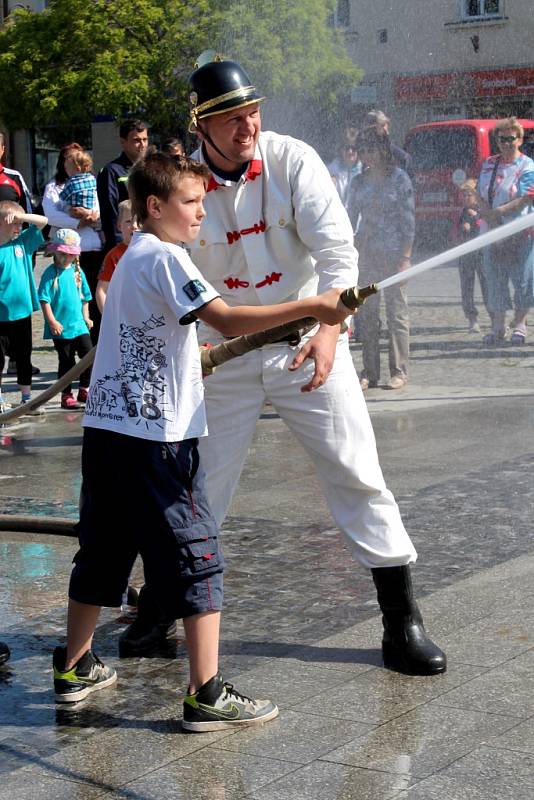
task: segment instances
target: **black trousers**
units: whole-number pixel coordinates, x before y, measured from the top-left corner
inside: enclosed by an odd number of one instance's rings
[[[17,369],[17,380],[20,386],[29,386],[32,382],[31,352],[32,348],[32,320],[31,315],[21,319],[13,321],[0,322],[0,385],[1,377],[5,364],[5,358],[8,354],[10,359],[16,361]]]
[[[77,355],[81,360],[92,348],[92,343],[88,332],[72,339],[53,338],[54,346],[58,354],[59,363],[58,370],[58,380],[70,370],[76,363],[75,356]],[[80,374],[79,381],[80,388],[88,388],[90,383],[91,371],[91,367]],[[62,390],[62,394],[70,394],[73,386],[70,384]]]
[[[97,345],[101,321],[101,315],[95,299],[96,288],[98,281],[98,275],[103,259],[103,251],[99,251],[93,250],[80,253],[80,266],[84,273],[86,278],[92,295],[92,299],[89,303],[89,315],[94,323],[90,333],[90,337],[93,345]]]

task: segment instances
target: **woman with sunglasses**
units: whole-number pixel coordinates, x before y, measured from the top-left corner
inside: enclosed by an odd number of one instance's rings
[[[338,147],[338,155],[327,166],[330,175],[342,202],[347,208],[348,192],[351,180],[362,171],[362,166],[358,154],[356,144],[356,131],[351,128],[347,128]]]
[[[357,141],[357,147],[364,167],[363,172],[352,180],[349,192],[348,211],[355,232],[357,248],[359,252],[360,285],[379,281],[409,267],[415,231],[414,188],[407,173],[395,164],[388,134],[372,127],[361,132]],[[398,284],[371,298],[358,310],[361,325],[360,332],[362,344],[363,369],[359,382],[364,391],[378,386],[380,375],[380,294],[384,295],[389,336],[389,363],[390,379],[383,387],[387,389],[400,389],[406,384],[408,377],[409,343],[409,315],[405,285]]]
[[[501,345],[507,337],[506,312],[513,308],[511,343],[516,346],[524,344],[526,339],[526,320],[529,310],[534,303],[534,239],[531,231],[527,230],[491,246],[484,252],[484,268],[486,273],[488,289],[488,306],[492,319],[492,330],[482,339],[485,346]],[[483,164],[479,178],[477,188],[482,201],[479,208],[483,221],[482,232],[489,227],[495,227],[529,212],[534,194],[534,161],[522,153],[520,149],[523,142],[523,129],[515,117],[500,119],[495,127],[498,154],[488,158]],[[514,291],[513,304],[509,286],[511,281]]]

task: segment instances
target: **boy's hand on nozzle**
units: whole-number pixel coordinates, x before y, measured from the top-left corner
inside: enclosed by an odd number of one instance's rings
[[[317,297],[318,307],[315,315],[320,322],[329,325],[335,325],[340,324],[350,315],[355,313],[350,309],[341,301],[341,295],[344,289],[336,288],[332,288]]]

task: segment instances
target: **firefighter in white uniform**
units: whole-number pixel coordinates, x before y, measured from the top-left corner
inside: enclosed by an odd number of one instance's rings
[[[413,597],[409,566],[418,555],[402,523],[396,502],[383,479],[370,420],[350,354],[347,333],[321,324],[302,341],[299,350],[286,341],[260,349],[224,365],[204,382],[210,435],[201,442],[202,459],[207,473],[207,490],[212,509],[219,522],[224,519],[243,466],[258,418],[267,399],[307,451],[315,465],[333,516],[359,563],[371,569],[383,615],[384,633],[382,646],[385,666],[410,674],[433,674],[446,671],[446,655],[426,636],[421,615]],[[202,64],[190,77],[191,127],[202,142],[194,157],[207,164],[212,173],[205,200],[206,217],[190,252],[195,263],[229,305],[275,303],[307,296],[333,286],[356,285],[358,272],[351,225],[324,164],[314,150],[305,143],[276,133],[260,133],[260,96],[238,63],[219,59]],[[211,329],[201,328],[198,341],[220,342],[220,335]]]

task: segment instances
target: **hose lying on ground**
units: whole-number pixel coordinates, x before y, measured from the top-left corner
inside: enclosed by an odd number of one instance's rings
[[[37,533],[48,534],[71,537],[77,537],[77,533],[75,528],[77,521],[72,519],[47,516],[40,516],[0,514],[0,531]]]
[[[73,381],[85,370],[93,363],[96,350],[94,346],[80,361],[51,386],[27,402],[5,412],[0,415],[0,424],[4,424],[36,410],[47,402],[60,392]]]

